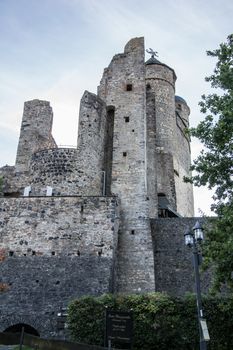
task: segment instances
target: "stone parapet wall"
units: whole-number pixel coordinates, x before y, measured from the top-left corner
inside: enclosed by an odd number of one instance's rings
[[[30,164],[30,175],[32,190],[30,195],[45,195],[47,185],[53,188],[53,195],[77,195],[84,192],[85,182],[83,176],[82,177],[83,172],[78,165],[78,156],[77,149],[61,148],[43,150],[33,154]]]

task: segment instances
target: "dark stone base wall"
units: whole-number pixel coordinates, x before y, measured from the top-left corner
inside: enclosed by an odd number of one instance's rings
[[[166,292],[169,294],[176,296],[183,296],[188,292],[195,292],[195,286],[194,269],[192,259],[192,250],[184,245],[184,234],[187,228],[192,229],[198,219],[199,223],[204,223],[203,218],[162,218],[160,219],[151,220],[152,236],[153,242],[155,269],[155,290],[159,292]],[[201,284],[202,292],[206,293],[210,286],[211,278],[210,273],[206,272],[201,274]]]
[[[42,337],[59,337],[59,331],[57,327],[58,317],[57,315],[62,308],[66,307],[69,301],[84,295],[100,295],[105,293],[112,292],[113,277],[112,268],[113,268],[112,259],[100,256],[100,257],[85,255],[78,257],[37,257],[17,257],[8,258],[1,263],[1,275],[2,281],[6,286],[6,291],[0,293],[0,332],[12,325],[19,323],[25,323],[35,328]]]

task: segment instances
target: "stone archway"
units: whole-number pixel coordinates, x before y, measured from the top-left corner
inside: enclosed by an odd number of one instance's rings
[[[18,323],[10,326],[3,331],[6,333],[19,333],[21,332],[23,327],[24,327],[24,332],[28,334],[34,335],[39,337],[40,335],[38,331],[33,327],[27,324],[23,323]]]

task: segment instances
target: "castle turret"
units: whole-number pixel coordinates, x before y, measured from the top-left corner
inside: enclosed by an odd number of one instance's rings
[[[32,154],[40,149],[44,149],[53,148],[57,147],[51,133],[53,118],[53,114],[52,109],[49,102],[35,99],[31,101],[25,102],[23,115],[18,146],[15,166],[17,172],[21,172],[28,171],[31,158]]]
[[[150,218],[163,215],[178,216],[178,215],[187,216],[193,215],[193,194],[189,184],[183,183],[183,176],[189,175],[190,159],[190,149],[189,140],[185,131],[188,126],[188,122],[189,108],[186,103],[182,98],[178,98],[175,105],[175,86],[176,76],[174,70],[165,64],[162,63],[153,56],[146,62],[146,76],[145,80],[146,88],[147,130],[147,172],[148,194],[150,206]],[[179,113],[177,107],[181,111]]]
[[[176,130],[175,111],[175,102],[174,100],[176,76],[174,70],[159,61],[153,55],[146,63],[146,76],[145,81],[147,93],[147,136],[148,150],[147,148],[148,164],[147,180],[148,184],[148,194],[150,201],[150,213],[152,218],[157,216],[160,196],[165,196],[171,208],[176,212],[176,198],[175,185],[173,171],[173,164],[172,151],[174,148],[174,142]],[[155,205],[158,208],[156,213]]]

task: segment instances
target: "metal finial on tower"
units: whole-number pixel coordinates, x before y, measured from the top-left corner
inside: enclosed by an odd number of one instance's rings
[[[152,58],[157,57],[158,57],[158,52],[153,50],[152,48],[148,48],[150,49],[146,49],[146,52],[150,54],[151,54],[151,56]]]

